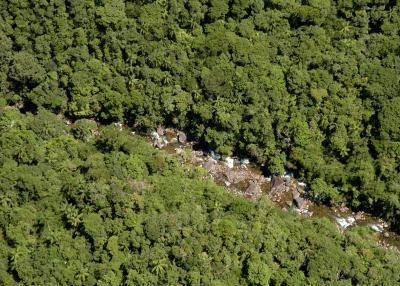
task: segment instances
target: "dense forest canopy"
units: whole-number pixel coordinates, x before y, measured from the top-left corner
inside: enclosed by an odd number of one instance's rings
[[[101,273],[108,273],[106,278],[127,285],[146,285],[175,283],[199,285],[219,285],[232,274],[230,285],[267,285],[269,278],[277,285],[291,283],[288,278],[309,285],[324,283],[337,285],[368,284],[389,279],[377,285],[394,285],[396,271],[381,260],[383,253],[360,245],[356,233],[347,239],[339,236],[327,222],[308,221],[309,234],[302,233],[299,222],[291,222],[263,206],[223,195],[213,186],[189,178],[173,159],[165,159],[135,139],[121,139],[110,126],[97,138],[97,123],[122,122],[137,129],[146,130],[162,125],[184,130],[190,138],[222,154],[249,156],[272,174],[290,170],[309,184],[311,194],[328,204],[347,203],[355,209],[362,209],[381,216],[390,222],[395,230],[400,230],[400,2],[392,0],[156,0],[10,0],[0,2],[0,65],[1,151],[0,155],[1,213],[1,278],[7,286],[16,281],[30,285],[71,285],[78,275],[82,285],[92,285]],[[172,225],[181,227],[179,234],[168,233],[169,223],[159,229],[154,226],[161,216],[168,216]],[[203,239],[226,245],[227,253],[207,251]],[[72,119],[74,127],[71,131],[54,114]],[[153,265],[140,255],[154,254],[161,263]],[[270,213],[282,229],[277,231],[263,213]],[[126,218],[123,205],[133,200],[135,205]],[[188,210],[190,204],[198,206],[195,222]],[[249,277],[258,270],[267,279],[262,281]],[[318,229],[326,234],[323,244],[318,237],[312,237]],[[247,242],[236,245],[230,240],[236,235]],[[42,280],[44,273],[54,273],[54,281]],[[168,184],[176,179],[181,189],[173,190]],[[258,254],[250,254],[241,247],[255,247]],[[128,229],[137,231],[137,235],[126,239]],[[132,265],[132,254],[144,264]],[[64,274],[56,271],[68,259]],[[333,265],[315,270],[322,261]],[[286,258],[277,258],[273,251],[286,254]],[[268,231],[275,239],[260,237]],[[190,261],[191,251],[199,255]],[[273,272],[280,267],[288,269],[278,273]],[[224,232],[228,242],[218,236]],[[177,237],[165,237],[161,231]],[[175,243],[185,250],[177,250]],[[213,271],[207,270],[213,262]],[[327,262],[324,255],[332,256]]]
[[[398,251],[387,250],[377,246],[377,239],[368,228],[357,227],[341,234],[333,223],[326,219],[306,219],[274,207],[265,197],[259,201],[252,201],[231,195],[210,180],[204,180],[205,171],[198,167],[183,165],[180,157],[166,156],[139,137],[112,126],[98,128],[94,121],[81,118],[67,128],[60,117],[40,108],[36,115],[20,113],[16,108],[1,108],[0,113],[0,205],[0,285],[19,285],[114,286],[187,285],[234,286],[251,285],[255,286],[278,285],[396,285],[400,280],[400,257]]]
[[[103,123],[121,121],[142,129],[151,128],[161,124],[187,130],[192,138],[225,154],[247,154],[260,163],[265,163],[269,173],[281,173],[288,168],[310,183],[313,193],[329,203],[348,202],[355,208],[362,208],[383,216],[399,227],[400,161],[400,38],[400,5],[397,1],[381,0],[319,0],[232,0],[144,1],[92,0],[19,0],[0,2],[0,93],[4,104],[17,104],[32,112],[41,107],[74,118],[95,118]]]

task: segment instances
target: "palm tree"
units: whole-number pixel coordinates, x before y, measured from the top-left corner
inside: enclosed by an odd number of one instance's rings
[[[168,267],[168,264],[165,258],[163,258],[158,260],[153,264],[155,264],[153,268],[152,267],[152,272],[156,274],[156,275],[160,275],[160,274],[165,272],[167,267]]]
[[[81,268],[77,274],[75,276],[76,279],[83,285],[85,281],[86,281],[89,276],[89,270],[86,268]]]

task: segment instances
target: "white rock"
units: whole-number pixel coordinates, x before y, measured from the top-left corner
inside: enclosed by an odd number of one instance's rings
[[[250,163],[249,159],[245,158],[241,160],[241,165],[248,165]]]
[[[229,168],[233,168],[234,166],[234,159],[229,157],[226,157],[225,159],[225,163]]]
[[[137,132],[133,131],[132,130],[131,135],[135,135],[136,133]]]
[[[341,228],[345,229],[353,225],[355,222],[356,221],[355,218],[350,216],[350,217],[345,218],[337,217],[335,219],[337,223]]]
[[[267,177],[266,180],[267,182],[271,182],[271,177]]]
[[[289,178],[293,177],[293,173],[286,172],[283,177],[286,179],[291,179]]]
[[[232,184],[228,181],[225,181],[225,185],[228,187]]]
[[[153,140],[157,140],[161,138],[160,137],[159,135],[156,131],[152,131],[150,135]]]
[[[302,182],[298,182],[298,185],[304,188],[307,186],[306,183]]]
[[[384,231],[384,227],[380,224],[372,224],[368,226],[373,230],[377,232],[382,232]]]

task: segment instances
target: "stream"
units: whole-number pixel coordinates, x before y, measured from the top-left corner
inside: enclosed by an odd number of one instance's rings
[[[206,177],[211,178],[219,185],[224,187],[228,191],[236,195],[251,199],[257,199],[265,195],[269,196],[272,201],[278,206],[285,211],[292,211],[304,217],[326,217],[336,224],[339,230],[343,232],[356,226],[368,228],[378,236],[378,245],[387,248],[396,248],[400,251],[400,235],[391,231],[388,224],[380,218],[375,217],[363,212],[354,212],[344,205],[337,207],[331,207],[314,201],[307,196],[307,187],[305,183],[301,182],[288,173],[283,176],[268,177],[264,175],[260,167],[246,159],[239,159],[235,157],[223,157],[211,151],[195,150],[193,142],[186,141],[186,135],[171,129],[153,131],[147,138],[154,146],[168,153],[178,157],[182,164],[188,164],[196,166],[202,166],[207,173]]]

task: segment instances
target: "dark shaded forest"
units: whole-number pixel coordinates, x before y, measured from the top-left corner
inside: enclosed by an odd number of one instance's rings
[[[0,279],[7,285],[122,285],[266,285],[363,285],[394,285],[399,282],[398,265],[382,251],[362,240],[358,231],[342,238],[328,221],[300,222],[273,209],[265,202],[251,203],[225,194],[212,184],[201,181],[195,171],[189,174],[174,160],[144,146],[139,140],[106,126],[97,137],[97,122],[106,125],[118,121],[143,132],[161,125],[184,130],[192,140],[225,155],[240,154],[264,165],[266,173],[281,174],[289,170],[310,185],[310,194],[329,205],[346,203],[356,210],[363,210],[385,218],[398,233],[400,228],[400,3],[390,0],[185,0],[130,1],[116,0],[0,0],[0,137],[1,252]],[[59,120],[63,116],[73,120],[73,128],[67,127]]]

